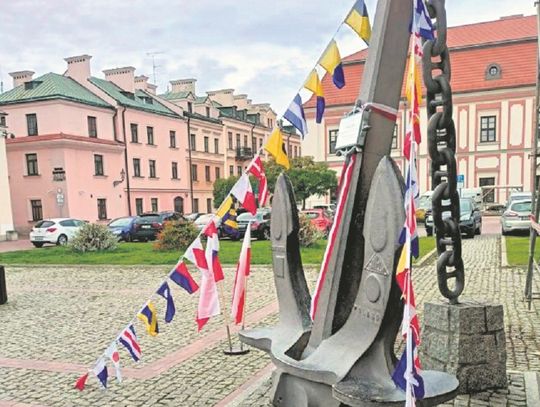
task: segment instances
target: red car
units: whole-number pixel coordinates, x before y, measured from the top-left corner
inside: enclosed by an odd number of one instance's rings
[[[311,209],[305,210],[300,212],[305,215],[318,230],[326,234],[328,234],[331,228],[333,222],[332,218],[326,210],[322,209]]]

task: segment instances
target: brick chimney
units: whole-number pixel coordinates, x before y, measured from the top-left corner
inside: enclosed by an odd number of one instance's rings
[[[223,90],[207,91],[207,95],[213,100],[219,103],[223,106],[228,107],[236,105],[234,98],[234,89],[221,89]]]
[[[146,92],[148,85],[148,77],[144,75],[134,76],[134,83],[135,89],[145,90]]]
[[[191,78],[187,78],[189,79],[181,79],[170,81],[170,83],[172,86],[171,92],[173,93],[186,92],[190,92],[196,95],[196,81],[198,80]]]
[[[135,68],[130,66],[126,67],[104,70],[103,72],[105,75],[105,79],[119,86],[122,90],[134,93],[135,89],[135,79],[134,74]]]
[[[12,72],[8,74],[13,78],[13,86],[14,88],[26,82],[32,81],[34,73],[36,73],[34,71],[26,70],[27,71],[22,71]]]
[[[86,83],[87,80],[91,75],[90,61],[93,56],[85,55],[76,56],[64,58],[67,63],[67,71],[64,75],[71,78],[80,83]]]

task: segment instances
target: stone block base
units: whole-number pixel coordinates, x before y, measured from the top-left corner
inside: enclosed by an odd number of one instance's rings
[[[502,305],[495,304],[479,301],[465,301],[454,306],[447,303],[426,303],[424,309],[424,328],[422,332],[422,342],[420,349],[423,369],[431,369],[444,371],[456,375],[460,383],[459,394],[479,392],[491,389],[503,388],[507,386],[506,367],[506,347],[504,327],[504,313]]]

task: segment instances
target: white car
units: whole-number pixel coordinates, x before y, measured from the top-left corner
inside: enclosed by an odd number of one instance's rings
[[[42,247],[45,243],[49,243],[59,245],[65,245],[69,240],[73,238],[78,231],[80,227],[84,225],[85,221],[69,218],[54,218],[52,219],[47,219],[39,221],[33,228],[30,234],[30,242],[36,247]]]

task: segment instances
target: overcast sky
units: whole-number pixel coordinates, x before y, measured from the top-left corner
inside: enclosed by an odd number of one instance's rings
[[[12,87],[9,72],[28,69],[35,71],[37,76],[47,72],[64,73],[66,66],[63,57],[85,54],[92,54],[92,71],[94,76],[102,76],[102,69],[134,65],[137,74],[146,74],[152,79],[152,59],[148,53],[155,53],[156,75],[160,93],[165,91],[169,80],[192,77],[197,78],[197,93],[202,94],[209,89],[234,88],[239,93],[248,93],[254,103],[270,102],[278,114],[282,114],[355,0],[79,0],[14,0],[2,2],[0,33],[0,75],[6,91]],[[497,19],[501,16],[519,14],[532,15],[535,11],[534,0],[446,0],[449,26]],[[343,56],[363,48],[362,42],[345,26],[339,31],[338,42]],[[374,14],[377,0],[366,0],[370,14]]]

